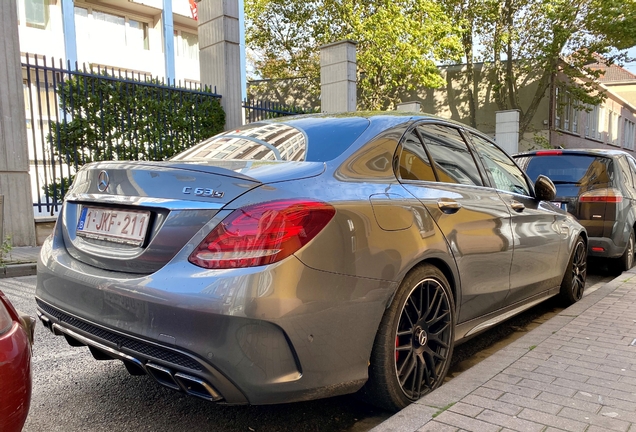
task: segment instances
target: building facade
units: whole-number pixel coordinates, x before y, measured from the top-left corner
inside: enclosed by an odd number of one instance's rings
[[[73,68],[76,60],[79,67],[110,68],[132,71],[143,76],[175,80],[183,84],[200,82],[199,56],[196,3],[192,0],[16,0],[18,7],[20,51],[42,58],[70,61]]]

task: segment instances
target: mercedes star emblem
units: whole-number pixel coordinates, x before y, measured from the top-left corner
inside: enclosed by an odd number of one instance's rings
[[[100,192],[105,192],[109,185],[109,176],[107,172],[103,170],[99,173],[98,178],[98,183],[97,187]]]

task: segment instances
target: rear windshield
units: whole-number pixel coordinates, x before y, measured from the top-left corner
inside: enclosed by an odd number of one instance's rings
[[[336,118],[306,117],[283,122],[254,123],[243,126],[238,129],[227,131],[210,138],[173,157],[174,161],[203,161],[215,159],[252,160],[274,160],[324,162],[334,159],[344,152],[368,127],[369,121],[361,117]]]
[[[534,183],[539,175],[544,175],[548,177],[556,184],[593,184],[608,183],[613,180],[612,159],[610,158],[585,155],[548,155],[544,156],[528,156],[516,158],[516,162],[524,169]]]

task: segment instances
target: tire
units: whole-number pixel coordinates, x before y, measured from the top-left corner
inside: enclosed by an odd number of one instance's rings
[[[576,242],[563,278],[560,290],[560,298],[565,307],[577,302],[582,298],[585,286],[587,267],[587,246],[583,238],[579,237]]]
[[[633,267],[634,263],[635,234],[633,228],[630,231],[630,235],[626,249],[624,253],[618,260],[619,262],[618,267],[621,273],[623,271],[629,270]]]
[[[369,370],[369,379],[362,390],[361,395],[367,402],[390,411],[398,411],[441,385],[448,371],[453,349],[455,329],[455,306],[453,296],[447,279],[439,269],[429,264],[424,264],[413,269],[402,282],[390,307],[385,311],[376,336],[371,356]]]

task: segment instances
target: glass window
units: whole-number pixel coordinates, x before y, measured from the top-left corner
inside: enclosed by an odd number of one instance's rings
[[[49,19],[49,0],[25,0],[25,10],[26,26],[31,27],[45,29],[48,27]]]
[[[531,196],[530,190],[522,171],[516,166],[512,160],[506,153],[491,142],[477,135],[471,134],[474,143],[478,153],[482,158],[489,174],[497,189],[527,196]]]
[[[630,169],[632,176],[634,182],[636,182],[636,162],[633,157],[629,156],[627,158]]]
[[[109,13],[93,10],[92,12],[94,24],[94,34],[99,35],[108,35],[108,41],[110,45],[122,47],[126,45],[126,39],[125,18],[122,16],[114,15]]]
[[[140,22],[129,18],[128,27],[126,37],[126,42],[128,47],[140,49],[149,50],[148,28],[148,24],[144,22]]]
[[[428,157],[419,138],[412,132],[407,135],[402,144],[400,155],[400,170],[399,174],[401,179],[407,180],[436,181],[436,178]]]
[[[627,161],[627,157],[623,156],[622,156],[618,158],[618,164],[621,170],[621,172],[623,179],[627,185],[631,187],[633,186],[632,181],[631,173],[630,172],[629,165]]]
[[[477,185],[482,186],[483,184],[480,174],[472,155],[458,130],[447,126],[432,124],[419,125],[417,129],[433,161],[438,181],[448,183],[457,183],[469,185]]]

